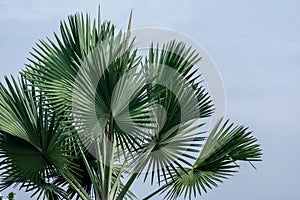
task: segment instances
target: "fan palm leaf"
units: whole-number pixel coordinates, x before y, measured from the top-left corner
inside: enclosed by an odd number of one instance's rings
[[[251,135],[251,133],[245,126],[235,126],[233,123],[229,124],[229,120],[225,121],[219,120],[210,134],[198,158],[192,168],[185,168],[185,170],[179,170],[179,173],[173,173],[174,175],[168,177],[168,182],[157,191],[145,198],[147,199],[158,193],[165,193],[165,199],[175,199],[182,197],[185,199],[189,199],[196,198],[197,195],[207,191],[207,189],[211,189],[218,186],[218,183],[222,183],[224,179],[226,179],[236,173],[239,166],[236,161],[246,161],[248,162],[261,160],[261,151],[260,146],[256,143],[257,139]]]
[[[203,124],[198,120],[210,116],[213,110],[211,101],[208,94],[200,83],[200,75],[199,71],[195,70],[195,66],[200,59],[196,53],[191,48],[187,48],[184,44],[171,41],[161,48],[152,46],[149,51],[149,57],[146,61],[146,73],[152,74],[153,78],[147,90],[151,102],[162,106],[165,111],[165,116],[159,116],[164,113],[161,111],[156,112],[157,123],[158,129],[150,130],[149,137],[146,137],[142,148],[138,153],[139,156],[138,163],[142,163],[146,169],[145,180],[148,175],[148,171],[152,173],[151,180],[153,184],[155,172],[157,175],[159,183],[161,175],[166,176],[168,171],[175,170],[179,167],[183,169],[183,165],[190,165],[186,159],[196,159],[192,154],[199,151],[199,147],[204,139],[204,137],[200,135],[204,132],[198,130]],[[143,160],[148,162],[144,164]]]
[[[64,191],[52,183],[53,179],[59,176],[59,171],[76,169],[76,166],[69,160],[68,150],[64,143],[69,134],[61,125],[61,121],[44,103],[38,92],[33,88],[29,88],[22,77],[18,83],[13,77],[10,81],[7,77],[6,80],[7,89],[2,83],[0,86],[0,136],[1,141],[0,144],[1,168],[2,172],[1,190],[13,185],[17,185],[28,190],[33,190],[41,196],[41,192],[50,199],[60,199],[68,197]]]

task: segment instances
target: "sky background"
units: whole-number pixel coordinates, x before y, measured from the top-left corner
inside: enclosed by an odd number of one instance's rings
[[[172,29],[188,35],[204,47],[218,66],[225,85],[227,98],[227,117],[236,123],[248,125],[258,139],[263,149],[263,162],[255,164],[257,171],[247,164],[242,164],[240,172],[216,188],[203,195],[200,199],[207,200],[248,200],[252,199],[261,200],[269,199],[276,200],[286,199],[291,200],[300,199],[299,181],[300,177],[300,161],[299,157],[300,139],[299,127],[300,111],[300,80],[300,1],[254,0],[250,1],[234,0],[180,0],[124,1],[109,0],[100,2],[102,19],[108,19],[125,31],[130,10],[134,10],[132,28],[151,27],[160,27]],[[97,13],[99,1],[60,0],[0,0],[0,79],[9,74],[15,75],[23,68],[30,51],[38,40],[53,36],[53,31],[58,32],[60,20],[66,19],[67,15],[77,12],[88,12],[94,17]],[[146,195],[147,186],[136,186],[137,193]],[[15,199],[20,200],[28,200],[28,194],[18,193]]]

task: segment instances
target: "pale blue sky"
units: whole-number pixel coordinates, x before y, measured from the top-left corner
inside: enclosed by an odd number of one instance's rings
[[[102,18],[111,20],[120,28],[125,29],[131,7],[134,11],[133,20],[133,28],[146,27],[161,27],[173,29],[186,34],[201,44],[208,52],[217,65],[222,75],[226,89],[227,99],[227,116],[234,122],[248,125],[262,145],[264,155],[262,163],[256,164],[257,171],[253,170],[249,165],[243,164],[240,172],[219,187],[202,196],[202,200],[217,200],[221,199],[236,200],[263,200],[267,199],[278,200],[286,199],[293,200],[300,199],[300,193],[298,188],[300,176],[299,170],[300,166],[299,154],[300,150],[300,129],[297,124],[300,118],[300,86],[299,82],[300,70],[300,1],[254,0],[250,1],[234,0],[191,0],[181,1],[177,0],[125,1],[108,0],[101,1],[102,13]],[[16,74],[18,70],[22,69],[31,49],[38,40],[52,35],[53,31],[58,32],[59,21],[68,15],[78,11],[88,12],[95,16],[97,12],[99,1],[60,0],[0,0],[0,80],[9,73]],[[23,200],[28,199],[24,194],[17,194],[17,200]],[[139,194],[144,192],[143,187],[138,187]]]

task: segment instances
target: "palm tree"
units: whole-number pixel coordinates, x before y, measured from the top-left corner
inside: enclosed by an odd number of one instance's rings
[[[6,82],[0,85],[0,122],[1,190],[14,186],[32,193],[36,198],[57,199],[137,199],[130,188],[137,179],[142,178],[151,185],[155,183],[159,184],[159,189],[143,198],[148,199],[158,194],[164,194],[166,199],[175,199],[182,197],[190,199],[205,192],[235,173],[238,168],[237,160],[251,162],[261,160],[261,149],[256,139],[246,127],[232,124],[228,120],[220,119],[206,138],[204,127],[206,120],[214,113],[213,102],[202,83],[202,78],[195,66],[200,59],[199,55],[180,41],[171,41],[161,46],[150,45],[148,55],[140,55],[130,34],[131,14],[127,33],[117,32],[115,26],[110,21],[100,22],[100,18],[91,22],[88,15],[77,14],[60,23],[60,36],[54,34],[55,40],[40,41],[32,54],[30,62],[20,74],[19,78],[5,78]],[[166,86],[164,80],[170,83]]]

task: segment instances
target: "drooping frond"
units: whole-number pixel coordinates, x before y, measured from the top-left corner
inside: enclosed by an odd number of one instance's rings
[[[35,91],[35,88],[30,88],[26,85],[26,81],[22,77],[18,83],[13,77],[10,81],[7,77],[6,80],[7,89],[2,83],[0,86],[0,157],[2,158],[1,165],[1,183],[0,185],[2,190],[13,185],[17,185],[29,191],[33,191],[40,197],[42,194],[50,199],[58,199],[67,198],[66,193],[61,189],[52,183],[53,179],[59,175],[58,171],[67,169],[71,170],[77,168],[70,161],[65,143],[70,134],[63,129],[59,119],[54,112],[48,108],[40,97],[39,93]]]

